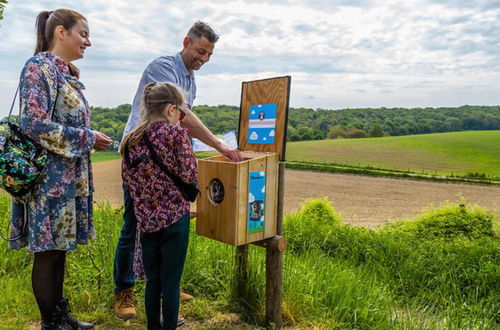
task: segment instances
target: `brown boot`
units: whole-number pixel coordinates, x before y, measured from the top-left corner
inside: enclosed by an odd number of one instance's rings
[[[134,302],[135,298],[134,287],[126,289],[119,292],[116,296],[116,302],[114,307],[115,309],[115,313],[117,317],[123,320],[128,320],[132,318],[136,317],[136,311]]]
[[[193,299],[193,296],[184,292],[181,289],[180,294],[180,301],[188,301]]]

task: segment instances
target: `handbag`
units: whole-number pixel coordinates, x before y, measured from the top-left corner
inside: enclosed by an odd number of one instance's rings
[[[190,202],[194,202],[200,192],[195,183],[187,183],[183,181],[180,177],[172,173],[168,168],[161,160],[155,151],[153,146],[149,138],[147,133],[144,133],[143,138],[146,145],[150,153],[150,156],[153,161],[164,173],[168,175],[173,182],[176,187],[178,188],[185,200]],[[134,167],[138,165],[145,157],[140,157],[133,162],[130,162],[128,143],[126,143],[124,151],[124,155],[127,166]]]
[[[18,86],[12,103],[7,121],[0,122],[0,186],[16,199],[21,200],[35,186],[43,174],[48,158],[45,149],[36,144],[33,139],[23,133],[19,126],[11,122],[11,116],[16,97],[19,91]]]
[[[44,172],[47,163],[48,157],[45,149],[38,145],[35,141],[25,134],[19,126],[11,122],[11,116],[20,86],[18,86],[9,113],[7,121],[0,121],[0,187],[6,191],[20,203],[26,207],[26,201],[29,193],[36,185]],[[16,240],[23,236],[25,233],[27,223],[25,207],[25,216],[22,233],[19,236],[7,238],[0,232],[0,236],[4,239],[9,241]]]

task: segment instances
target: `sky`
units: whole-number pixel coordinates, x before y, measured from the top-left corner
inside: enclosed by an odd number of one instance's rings
[[[10,0],[4,11],[4,19],[0,21],[0,116],[7,114],[25,61],[32,55],[35,43],[34,19],[39,11],[70,7],[87,17],[92,45],[86,52],[84,58],[74,62],[81,70],[81,79],[86,87],[85,94],[92,106],[112,107],[132,102],[140,77],[147,64],[158,56],[173,55],[182,49],[182,39],[196,20],[208,22],[220,36],[211,60],[195,73],[198,93],[194,105],[240,104],[241,82],[286,75],[292,76],[290,106],[329,109],[377,107],[433,107],[471,105],[500,105],[500,0],[359,0],[295,0],[255,1],[127,0],[115,1],[91,0],[79,1],[39,0]]]

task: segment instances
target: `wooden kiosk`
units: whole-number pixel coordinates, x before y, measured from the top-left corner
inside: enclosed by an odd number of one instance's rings
[[[247,280],[248,244],[252,243],[266,248],[266,320],[268,325],[282,327],[281,314],[282,253],[286,248],[286,242],[282,234],[284,183],[284,164],[278,161],[285,161],[286,136],[291,76],[280,77],[247,82],[243,82],[240,110],[238,141],[239,148],[245,159],[240,162],[230,162],[221,155],[198,160],[199,176],[198,184],[201,193],[197,200],[197,213],[196,230],[197,234],[236,246],[237,282],[242,284]]]

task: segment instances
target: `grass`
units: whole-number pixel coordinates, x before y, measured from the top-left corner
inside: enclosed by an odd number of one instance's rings
[[[373,230],[346,225],[328,201],[324,199],[306,202],[300,211],[286,215],[284,227],[289,246],[284,255],[283,286],[283,316],[287,326],[303,329],[491,329],[500,328],[500,239],[494,226],[500,223],[488,211],[472,205],[444,205],[436,209],[426,211],[411,221],[400,222]],[[234,258],[235,248],[194,234],[195,223],[193,220],[186,266],[183,277],[183,288],[196,297],[193,301],[183,304],[181,312],[198,329],[254,329],[263,326],[265,304],[265,250],[254,245],[249,248],[249,280],[243,287],[242,295],[235,295]],[[101,329],[144,329],[143,284],[139,282],[139,314],[137,319],[125,324],[113,317],[113,292],[112,274],[114,249],[120,230],[122,211],[102,204],[95,209],[95,223],[98,236],[89,246],[80,246],[78,250],[69,254],[66,283],[66,291],[78,316],[98,323]],[[0,244],[0,253],[5,256],[0,259],[0,305],[1,329],[22,329],[37,322],[38,313],[30,287],[31,255],[23,251],[8,251],[6,242]],[[0,196],[0,214],[4,219],[8,214],[9,202],[7,196]]]
[[[115,151],[100,151],[93,153],[91,157],[91,161],[95,163],[96,162],[121,159],[121,157],[119,153]],[[215,152],[199,152],[195,154],[198,159],[209,157],[218,154]]]
[[[440,175],[483,176],[500,179],[500,131],[468,131],[466,132],[458,132],[375,138],[308,141],[287,143],[287,161],[319,163],[331,163],[355,165],[363,167],[373,167]]]
[[[91,156],[91,160],[92,162],[96,162],[112,160],[120,159],[121,157],[119,153],[115,151],[96,151],[98,152],[94,152]]]

